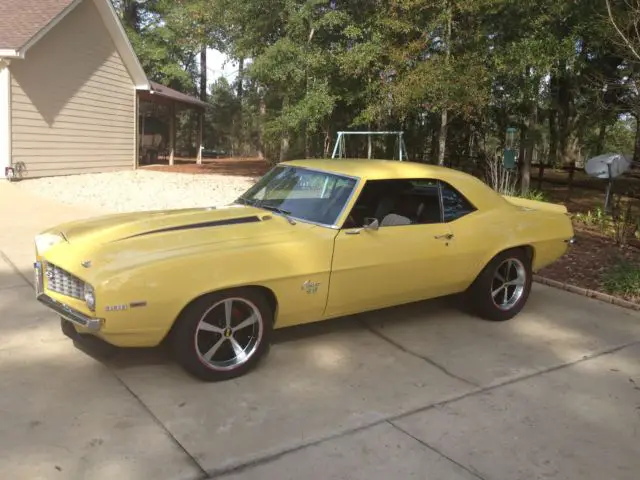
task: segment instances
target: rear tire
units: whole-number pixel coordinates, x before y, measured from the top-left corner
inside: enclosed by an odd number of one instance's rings
[[[484,319],[492,321],[506,321],[516,316],[524,308],[530,293],[532,281],[531,259],[524,249],[519,248],[501,252],[492,259],[476,279],[467,292],[469,305],[473,313]]]
[[[268,350],[273,324],[273,312],[266,298],[257,290],[243,288],[204,296],[189,305],[178,319],[170,340],[173,354],[177,361],[187,372],[204,381],[210,382],[226,380],[244,375],[255,367]]]

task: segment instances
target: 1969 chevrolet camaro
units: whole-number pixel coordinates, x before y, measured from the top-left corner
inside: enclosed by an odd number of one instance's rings
[[[573,241],[573,228],[565,206],[500,195],[475,177],[451,169],[410,162],[336,159],[295,161],[278,164],[230,206],[109,215],[56,226],[36,236],[36,298],[61,316],[63,329],[79,337],[94,336],[118,347],[152,347],[167,339],[179,364],[201,380],[212,381],[240,376],[255,366],[266,351],[274,329],[453,294],[462,294],[466,305],[481,318],[497,321],[510,319],[521,311],[530,293],[533,272],[559,259]]]

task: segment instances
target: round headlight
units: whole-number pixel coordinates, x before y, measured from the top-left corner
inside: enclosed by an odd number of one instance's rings
[[[90,284],[85,284],[84,293],[85,302],[88,308],[93,312],[95,311],[96,305],[95,293],[93,288]]]

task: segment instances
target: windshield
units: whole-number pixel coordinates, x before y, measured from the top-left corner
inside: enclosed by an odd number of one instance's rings
[[[356,185],[356,179],[339,175],[290,166],[277,166],[269,172],[236,201],[239,203],[272,210],[302,220],[327,225],[334,225],[340,215]]]

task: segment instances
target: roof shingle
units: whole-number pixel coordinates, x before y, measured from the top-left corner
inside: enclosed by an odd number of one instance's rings
[[[75,0],[0,0],[0,49],[18,50],[22,47],[41,30],[66,9]]]

